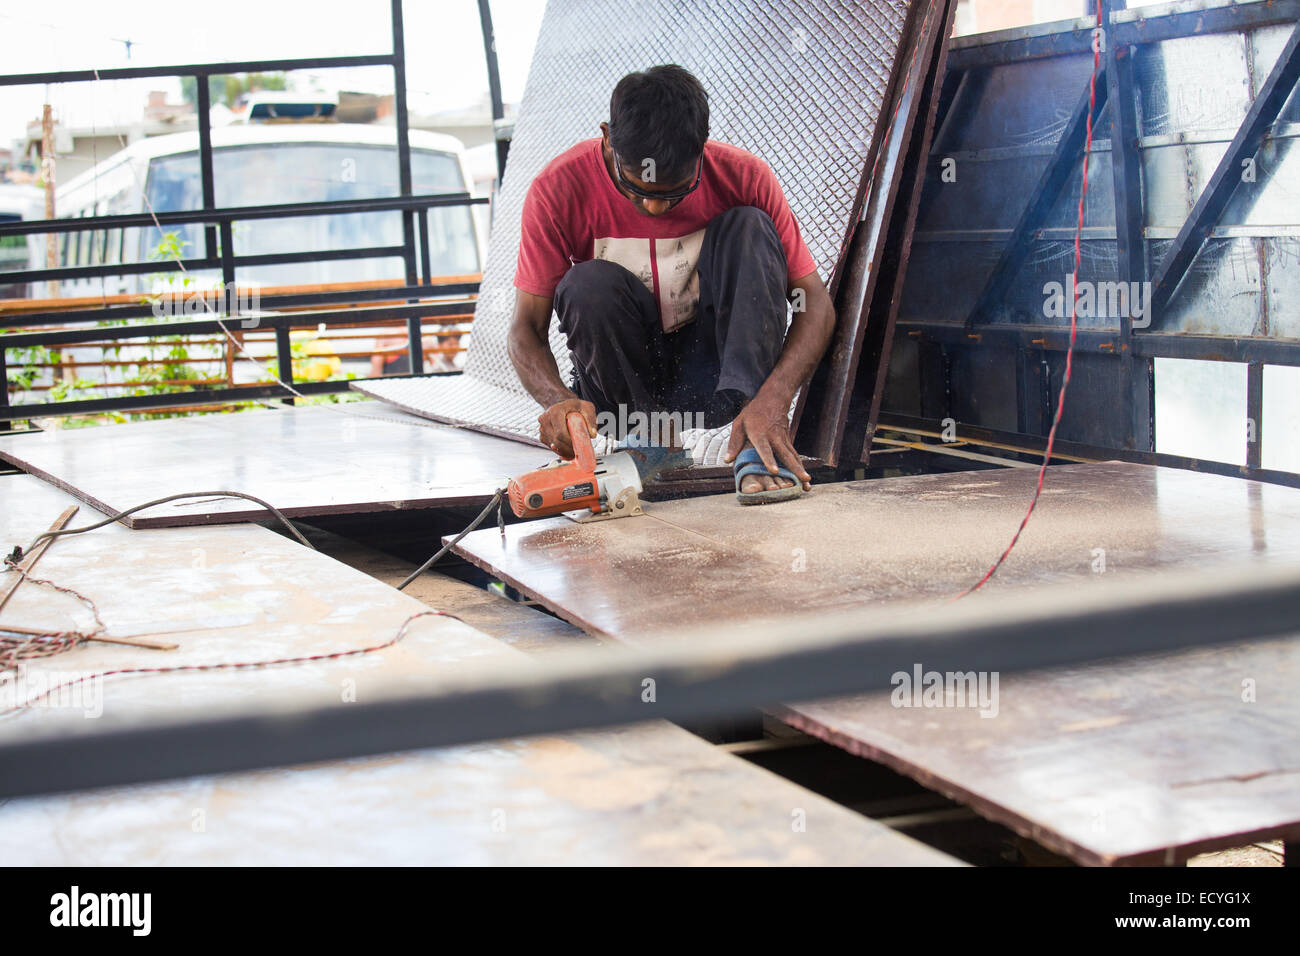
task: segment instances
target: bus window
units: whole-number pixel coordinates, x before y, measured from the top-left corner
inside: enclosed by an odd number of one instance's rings
[[[387,197],[399,194],[397,162],[394,147],[357,144],[278,143],[252,146],[225,147],[214,150],[214,180],[216,205],[223,207]],[[395,212],[374,213],[235,222],[234,233],[236,255],[255,255],[402,244],[401,215]],[[471,208],[466,206],[430,210],[431,267],[435,274],[466,274],[480,269]],[[404,274],[399,259],[372,259],[240,268],[240,277],[269,284],[399,278]],[[196,154],[180,154],[152,160],[146,189],[150,204],[158,211],[198,208],[201,194]],[[421,194],[467,191],[455,154],[417,148],[411,158],[413,192]],[[202,249],[200,226],[185,227],[186,255]]]
[[[155,212],[192,211],[202,210],[202,183],[198,152],[189,152],[156,158],[150,162],[147,176],[145,209]],[[176,233],[181,241],[181,256],[191,256],[202,247],[202,228],[199,223],[169,226],[163,233]],[[164,240],[157,229],[150,229],[143,232],[141,260],[157,259],[154,252]],[[217,206],[224,205],[218,192]],[[226,151],[214,150],[214,157]],[[270,200],[274,202],[292,200]]]
[[[417,194],[455,192],[466,191],[458,161],[454,155],[426,150],[413,150],[411,157],[413,192]]]

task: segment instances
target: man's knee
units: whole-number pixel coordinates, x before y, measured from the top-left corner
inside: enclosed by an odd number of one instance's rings
[[[762,238],[771,240],[779,246],[780,242],[776,227],[769,215],[760,208],[751,206],[737,206],[725,211],[713,219],[709,225],[730,236]]]
[[[700,265],[702,280],[706,283],[726,283],[724,276],[744,274],[767,278],[784,293],[785,251],[777,230],[770,216],[764,210],[751,206],[737,206],[719,214],[709,224],[701,250]]]
[[[604,260],[590,260],[571,266],[557,286],[554,299],[561,332],[565,335],[571,349],[584,354],[601,348],[612,339],[632,335],[649,321],[646,314],[654,311],[652,297],[635,275],[619,264]]]
[[[636,277],[628,270],[617,263],[605,260],[595,259],[573,265],[558,283],[554,296],[556,309],[563,323],[567,315],[580,317],[595,311],[608,311],[626,292],[630,283],[638,283]]]

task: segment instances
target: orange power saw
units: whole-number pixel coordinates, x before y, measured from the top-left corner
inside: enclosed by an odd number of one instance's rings
[[[565,418],[575,455],[575,460],[557,460],[510,480],[507,491],[512,510],[519,518],[534,518],[564,513],[575,520],[586,521],[643,514],[639,495],[643,488],[635,462],[629,454],[622,452],[596,458],[583,415],[572,411]]]

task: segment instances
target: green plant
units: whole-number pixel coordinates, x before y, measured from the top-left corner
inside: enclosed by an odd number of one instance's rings
[[[192,353],[191,336],[162,335],[101,346],[101,361],[122,360],[125,348],[145,350],[145,355],[123,367],[122,393],[133,396],[184,393],[192,387],[169,382],[205,380],[211,374],[202,370],[202,361],[214,356]],[[110,412],[89,417],[64,419],[60,427],[71,428],[103,424],[207,414],[228,414],[264,407],[258,402],[240,402],[203,411],[152,410],[132,413]],[[28,389],[36,382],[42,369],[37,367],[61,361],[60,352],[42,347],[8,350],[10,390]],[[178,232],[167,232],[147,254],[151,261],[181,260],[188,243]],[[296,377],[301,378],[307,365],[322,358],[309,350],[310,337],[295,337],[291,342],[291,357],[295,366]],[[196,281],[187,274],[167,271],[148,276],[155,286],[177,291],[193,287]],[[96,383],[79,378],[73,382],[57,381],[49,393],[52,401],[66,401],[78,397],[77,392],[92,388]],[[354,391],[317,395],[299,401],[301,405],[342,404],[366,400]],[[345,381],[357,378],[356,373],[339,370],[322,380]],[[129,325],[140,320],[102,320],[96,324],[101,327],[117,327]],[[274,382],[274,375],[267,369],[260,381]],[[153,296],[141,296],[141,304],[149,305],[156,301]],[[176,321],[173,316],[163,316],[155,321],[166,323]]]
[[[5,349],[6,366],[12,370],[8,374],[8,387],[11,392],[28,390],[35,384],[41,373],[41,366],[60,362],[60,352],[38,345],[30,347]],[[13,371],[14,366],[19,366],[18,371]]]

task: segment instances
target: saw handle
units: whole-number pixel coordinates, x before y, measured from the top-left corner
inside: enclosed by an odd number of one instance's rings
[[[585,418],[577,411],[568,413],[566,421],[576,462],[586,473],[594,473],[596,466],[594,451]]]

